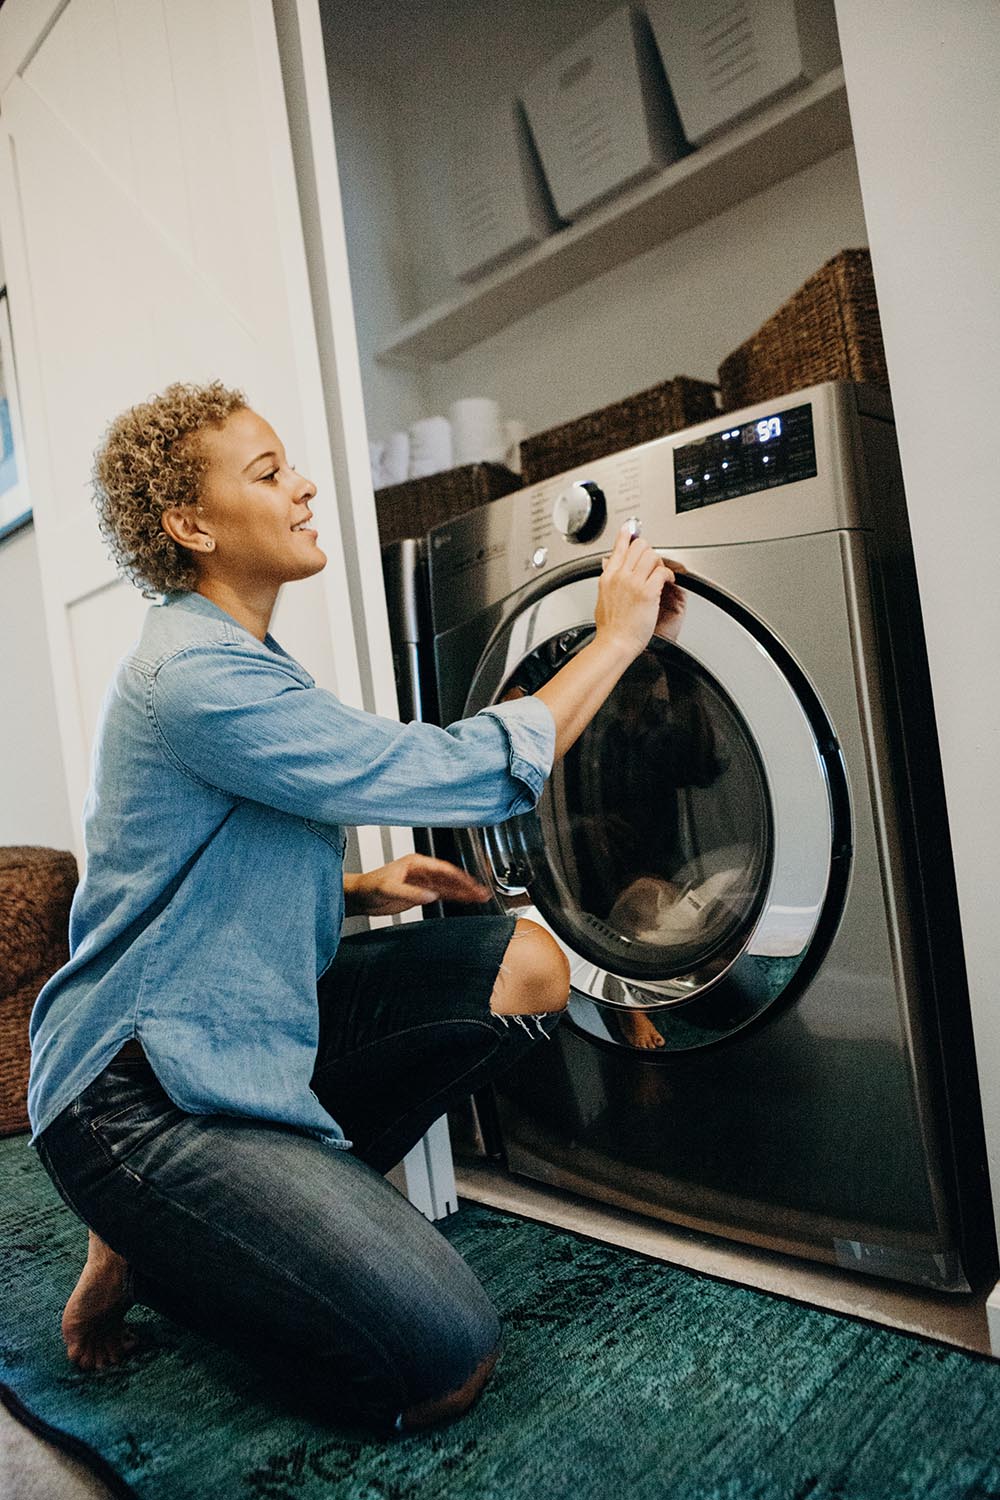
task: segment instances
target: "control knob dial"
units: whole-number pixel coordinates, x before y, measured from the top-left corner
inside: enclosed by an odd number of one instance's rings
[[[554,526],[566,539],[576,542],[584,542],[596,538],[604,528],[607,516],[607,509],[605,495],[598,485],[590,481],[583,480],[571,483],[558,497],[554,504],[552,517]]]

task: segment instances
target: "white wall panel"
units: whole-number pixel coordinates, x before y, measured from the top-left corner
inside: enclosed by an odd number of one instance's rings
[[[0,734],[0,845],[40,845],[70,850],[76,836],[68,803],[40,593],[41,586],[34,529],[29,526],[0,542],[0,696],[2,700],[3,730]]]
[[[270,284],[275,267],[274,207],[266,170],[266,143],[262,138],[262,121],[251,92],[244,108],[240,101],[256,71],[255,58],[247,55],[248,29],[235,13],[247,9],[241,1],[214,0],[207,8],[201,0],[172,0],[166,9],[167,31],[176,91],[177,118],[182,138],[184,180],[188,188],[196,262],[249,328],[269,314],[284,295],[284,287]]]
[[[87,510],[91,453],[106,422],[122,407],[147,393],[150,369],[155,363],[152,306],[144,291],[154,249],[123,185],[108,173],[72,130],[29,88],[15,84],[6,114],[16,113],[16,174],[19,214],[32,290],[33,334],[43,362],[51,489],[35,496],[36,510],[49,509],[56,524],[69,522]],[[11,297],[12,317],[23,311],[15,284]],[[67,254],[67,228],[72,225],[73,254]]]
[[[134,167],[132,193],[143,209],[188,256],[193,258],[194,246],[179,119],[163,0],[117,0],[116,9]]]
[[[114,0],[74,0],[65,8],[22,75],[73,131],[124,183],[132,184],[134,173],[129,116],[126,95],[126,63],[120,47]]]

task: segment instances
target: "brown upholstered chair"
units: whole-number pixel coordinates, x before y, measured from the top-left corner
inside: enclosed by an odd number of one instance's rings
[[[47,979],[68,959],[68,923],[70,906],[79,875],[73,854],[41,847],[0,847],[0,1137],[28,1130],[26,1097],[29,1063],[28,1022],[34,1000]]]

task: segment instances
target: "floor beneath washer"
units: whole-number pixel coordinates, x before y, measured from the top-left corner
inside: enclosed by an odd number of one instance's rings
[[[456,1180],[459,1196],[535,1219],[715,1277],[927,1337],[977,1353],[990,1354],[986,1306],[987,1289],[958,1298],[871,1279],[801,1259],[733,1243],[695,1231],[676,1227],[525,1179],[514,1177],[493,1162],[456,1162]]]
[[[958,1299],[866,1279],[803,1260],[735,1244],[603,1205],[570,1193],[514,1177],[492,1163],[456,1162],[456,1182],[460,1196],[645,1254],[708,1275],[931,1338],[977,1353],[990,1354],[984,1291]],[[18,1500],[110,1500],[107,1489],[68,1458],[21,1427],[0,1406],[0,1495],[18,1496]]]

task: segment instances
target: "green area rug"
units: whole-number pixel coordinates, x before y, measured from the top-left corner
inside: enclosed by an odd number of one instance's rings
[[[137,1360],[117,1369],[84,1376],[66,1363],[58,1331],[60,1311],[80,1269],[85,1233],[52,1188],[25,1137],[0,1141],[0,1378],[41,1421],[90,1445],[142,1500],[480,1500],[771,1500],[1000,1500],[1000,1364],[709,1279],[477,1205],[466,1205],[443,1229],[483,1280],[506,1321],[505,1348],[495,1377],[474,1411],[452,1426],[388,1442],[314,1421],[290,1408],[264,1379],[230,1357],[150,1312],[133,1312],[145,1345]]]

